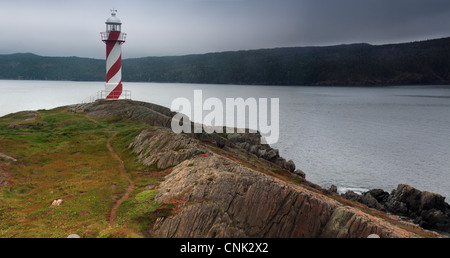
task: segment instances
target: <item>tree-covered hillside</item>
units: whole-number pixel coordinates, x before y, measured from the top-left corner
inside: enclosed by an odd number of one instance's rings
[[[73,57],[43,57],[28,53],[23,54],[0,55],[0,79],[13,79],[36,80],[59,80],[82,81],[97,81],[104,80],[105,61],[93,59]]]
[[[303,47],[268,49],[167,57],[151,57],[123,60],[123,80],[131,82],[172,82],[195,83],[236,84],[286,85],[387,85],[450,84],[450,38],[409,43],[374,46],[367,44],[344,45],[325,47]],[[12,55],[0,55],[0,79],[63,80],[90,81],[101,81],[105,79],[105,60],[70,57],[43,57],[30,54],[14,54]]]

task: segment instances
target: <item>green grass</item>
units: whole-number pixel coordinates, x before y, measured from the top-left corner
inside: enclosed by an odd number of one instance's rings
[[[128,149],[129,145],[140,132],[150,126],[115,118],[93,121],[80,114],[74,114],[63,109],[45,111],[39,111],[39,117],[34,121],[24,121],[24,113],[13,114],[0,118],[0,151],[19,159],[16,163],[7,162],[7,167],[12,183],[0,189],[0,237],[53,237],[64,238],[71,234],[77,234],[83,237],[144,237],[149,221],[140,219],[157,209],[161,206],[151,201],[158,191],[145,189],[150,185],[157,187],[163,179],[155,167],[146,167],[139,163],[136,156]],[[119,173],[118,163],[113,161],[105,144],[115,132],[119,132],[112,143],[114,149],[124,161],[126,169],[136,185],[131,197],[119,209],[117,223],[112,226],[107,223],[108,216],[114,202],[114,198],[123,194],[128,183]],[[51,201],[59,198],[64,199],[63,205],[52,208]]]

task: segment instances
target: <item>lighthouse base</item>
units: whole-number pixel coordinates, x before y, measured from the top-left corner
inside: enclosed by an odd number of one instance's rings
[[[96,97],[92,97],[96,100],[100,99],[113,100],[131,100],[131,91],[127,90],[124,90],[120,96],[121,97],[117,98],[113,99],[114,98],[109,98],[107,97],[111,95],[111,92],[103,90],[98,92]]]
[[[119,99],[121,96],[123,92],[123,87],[122,83],[116,84],[118,83],[106,83],[105,86],[106,99]]]

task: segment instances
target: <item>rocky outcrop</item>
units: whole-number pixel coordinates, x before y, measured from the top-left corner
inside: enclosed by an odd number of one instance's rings
[[[365,238],[373,233],[383,237],[418,237],[415,234],[399,228],[379,218],[371,216],[356,209],[348,207],[321,194],[274,178],[249,169],[218,155],[211,154],[207,156],[200,156],[187,160],[176,166],[160,186],[160,191],[155,200],[161,203],[174,203],[176,212],[172,215],[158,219],[153,229],[155,237],[186,237],[190,238],[217,237],[245,237],[259,238],[263,237],[280,238],[319,237],[342,237]]]
[[[350,200],[357,201],[366,205],[371,208],[384,211],[401,216],[409,218],[424,228],[443,232],[450,233],[450,205],[445,202],[445,197],[438,194],[418,190],[408,185],[401,184],[390,194],[380,189],[375,189],[360,195],[350,192],[343,194],[342,197]]]
[[[148,129],[141,132],[129,146],[138,156],[138,159],[145,165],[149,166],[156,165],[157,168],[164,169],[180,164],[180,163],[197,155],[205,154],[207,151],[204,147],[199,145],[199,142],[183,134],[175,134],[166,128],[157,128],[155,129]]]
[[[450,233],[450,206],[445,201],[445,197],[438,194],[418,190],[410,186],[402,184],[398,186],[398,188],[391,193],[384,205],[388,211],[397,214],[408,217],[412,219],[421,226],[428,229],[434,229]]]
[[[40,130],[44,125],[43,123],[39,122],[34,122],[40,118],[39,112],[33,111],[23,111],[13,114],[16,116],[17,120],[13,123],[8,125],[8,129],[27,129]]]
[[[84,111],[91,117],[97,118],[124,119],[130,119],[155,126],[159,126],[167,128],[171,128],[171,122],[176,113],[170,111],[170,109],[157,105],[149,103],[127,100],[115,101],[100,100],[84,106]],[[194,128],[202,125],[195,124],[189,121],[186,123],[191,123],[192,133],[183,135],[205,141],[210,141],[220,148],[229,147],[236,147],[253,154],[260,158],[264,159],[273,163],[280,167],[298,175],[304,178],[306,177],[305,173],[299,170],[296,171],[296,164],[291,160],[287,161],[279,155],[279,151],[266,144],[261,144],[261,135],[259,132],[251,133],[246,129],[246,133],[214,134],[209,134],[205,132],[199,133],[194,133]]]
[[[173,213],[167,216],[159,217],[151,230],[154,236],[163,238],[172,237],[180,238],[191,237],[197,238],[204,237],[278,237],[282,238],[299,237],[345,237],[364,238],[372,234],[376,234],[382,237],[417,237],[418,235],[393,225],[383,219],[375,217],[331,199],[315,188],[309,189],[265,174],[240,164],[238,160],[223,156],[198,140],[183,134],[176,135],[170,129],[157,127],[145,130],[128,146],[135,152],[142,163],[163,169],[172,167],[164,182],[158,188],[159,192],[155,199],[158,203],[172,205]]]
[[[97,118],[122,119],[129,119],[156,126],[170,127],[172,117],[176,114],[164,107],[150,103],[127,100],[116,101],[98,100],[84,107],[84,111],[91,117]]]
[[[279,155],[279,150],[273,148],[269,145],[261,143],[261,136],[259,132],[255,133],[241,133],[227,134],[227,139],[232,142],[236,146],[253,154],[260,158],[267,160],[293,173],[295,172],[296,166],[292,160],[287,161]],[[298,174],[301,174],[300,171],[298,171]]]
[[[349,191],[344,194],[341,196],[349,200],[359,202],[371,208],[384,211],[385,210],[383,206],[369,193],[363,193],[362,195],[356,194],[356,193],[352,191]]]
[[[386,214],[381,217],[371,215],[359,208],[329,196],[323,189],[303,179],[295,181],[295,177],[305,177],[303,172],[295,169],[295,164],[280,157],[278,151],[267,145],[261,144],[259,134],[175,134],[169,129],[173,113],[167,109],[152,104],[129,101],[98,101],[85,107],[85,110],[90,117],[113,119],[129,119],[153,125],[139,134],[129,146],[143,164],[165,170],[168,174],[165,179],[158,187],[159,192],[153,201],[165,207],[164,216],[155,215],[156,221],[149,230],[155,237],[272,237],[276,238],[319,237],[345,237],[364,238],[375,234],[381,237],[419,237],[424,235],[438,237],[439,235],[424,231],[418,227]]]

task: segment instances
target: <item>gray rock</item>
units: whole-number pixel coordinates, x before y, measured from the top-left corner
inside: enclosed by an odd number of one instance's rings
[[[306,179],[306,175],[303,171],[299,170],[295,170],[293,173],[293,174],[298,176],[304,179]]]
[[[382,205],[369,193],[365,193],[361,195],[361,200],[360,202],[364,204],[370,208],[376,209],[379,210],[385,210],[383,205]]]
[[[357,196],[351,193],[343,195],[344,198],[360,202],[372,208],[383,210],[401,216],[411,219],[425,229],[437,230],[443,232],[450,233],[450,206],[445,201],[445,197],[438,194],[418,190],[408,185],[400,184],[390,195],[382,190],[378,189],[375,189],[363,194],[362,196]]]
[[[266,156],[266,150],[262,149],[260,149],[256,154],[257,156],[263,158],[264,156],[265,154]]]
[[[165,169],[179,164],[182,162],[195,156],[204,154],[208,151],[196,141],[186,135],[173,133],[170,129],[164,128],[160,128],[156,129],[151,129],[145,130],[135,138],[134,142],[128,147],[138,155],[138,159],[145,165],[149,166],[156,165],[158,169]]]
[[[446,208],[445,197],[434,193],[427,192],[423,192],[412,187],[407,185],[400,184],[397,189],[393,191],[391,195],[390,195],[386,204],[389,210],[396,213],[402,213],[406,215],[409,213],[413,213],[419,215],[424,210],[428,210],[433,209],[438,210],[444,212]],[[399,205],[398,203],[402,203],[404,205]],[[405,213],[405,209],[407,210]]]
[[[383,206],[380,204],[378,202],[372,195],[367,192],[360,195],[359,195],[352,191],[349,191],[340,196],[350,200],[361,203],[365,205],[370,208],[373,208],[379,210],[384,210],[384,206]]]
[[[296,167],[295,163],[291,160],[290,160],[286,163],[286,167],[285,167],[288,171],[293,172],[295,171]]]
[[[360,199],[360,195],[359,195],[354,192],[350,190],[351,191],[348,191],[341,195],[343,197],[346,199],[353,201],[360,202],[361,198]]]
[[[250,152],[254,154],[258,153],[260,146],[258,145],[252,145],[249,150]]]
[[[272,149],[268,151],[267,150],[264,156],[262,157],[265,159],[269,161],[271,161],[273,160],[277,157],[279,157],[279,151],[276,149]]]
[[[14,158],[2,153],[0,153],[0,160],[10,161],[15,162],[17,162],[17,159]]]
[[[332,193],[336,193],[337,194],[338,193],[338,189],[337,186],[333,185],[331,185],[329,189],[330,192]]]
[[[385,190],[379,189],[372,189],[374,190],[370,190],[368,193],[374,197],[379,203],[383,205],[387,200],[389,197],[389,193],[384,191]]]
[[[420,203],[419,208],[422,210],[435,209],[443,212],[446,206],[445,203],[445,197],[441,196],[441,195],[424,191],[421,195]]]

